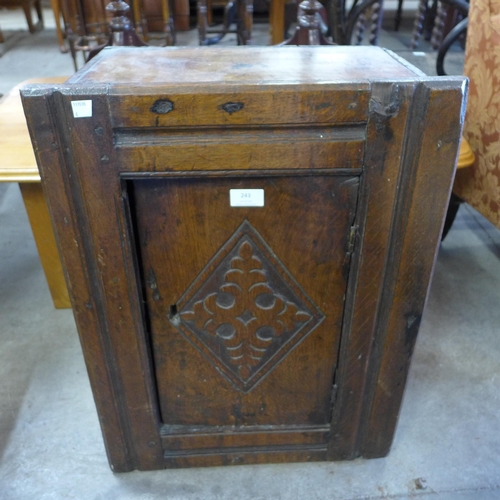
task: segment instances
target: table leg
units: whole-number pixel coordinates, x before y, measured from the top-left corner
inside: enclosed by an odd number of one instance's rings
[[[271,44],[274,45],[278,44],[284,41],[285,15],[284,16],[285,6],[285,0],[271,0],[270,5],[270,26]]]
[[[41,261],[53,301],[56,308],[70,308],[71,305],[65,281],[61,262],[47,206],[42,188],[41,183],[19,183],[24,202]]]

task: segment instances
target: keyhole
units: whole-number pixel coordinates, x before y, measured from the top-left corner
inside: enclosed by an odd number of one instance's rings
[[[173,318],[178,315],[177,305],[175,304],[170,306],[170,312],[169,316],[171,320]]]

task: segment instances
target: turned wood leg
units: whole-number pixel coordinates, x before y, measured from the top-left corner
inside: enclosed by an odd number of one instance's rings
[[[365,12],[363,12],[359,15],[354,32],[354,38],[356,41],[356,45],[360,45],[362,43],[366,26],[366,16]]]
[[[446,7],[440,2],[439,2],[436,16],[431,36],[431,45],[434,50],[438,50],[443,38],[443,31],[447,16],[448,12]]]
[[[208,27],[207,18],[207,0],[198,0],[197,5],[197,19],[199,38],[199,45],[205,45],[207,38],[207,31]]]
[[[245,16],[246,22],[245,20],[246,37],[245,44],[250,44],[252,39],[253,21],[253,17],[254,9],[253,0],[245,0]],[[283,12],[283,20],[284,18],[284,10]],[[283,30],[284,32],[284,27]]]
[[[285,5],[285,0],[271,0],[270,5],[270,26],[271,44],[273,45],[278,44],[284,41],[285,23],[284,15]]]
[[[46,202],[42,188],[41,183],[20,183],[20,188],[41,261],[55,308],[70,308],[71,305],[65,280],[61,262]]]
[[[369,41],[371,45],[377,45],[379,33],[381,28],[383,9],[383,0],[381,0],[373,4],[371,12],[371,17],[370,34]]]
[[[169,0],[162,0],[161,4],[162,8],[162,14],[164,26],[165,38],[165,45],[170,46],[175,45],[175,40],[174,29],[172,23],[172,17],[170,11],[170,7]]]
[[[412,39],[411,38],[410,49],[412,50],[417,49],[419,41],[423,31],[424,27],[425,14],[427,10],[427,0],[420,0],[418,9],[414,23]]]

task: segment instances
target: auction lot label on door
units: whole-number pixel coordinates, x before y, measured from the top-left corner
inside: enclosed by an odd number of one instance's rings
[[[264,207],[264,189],[230,189],[230,207]]]

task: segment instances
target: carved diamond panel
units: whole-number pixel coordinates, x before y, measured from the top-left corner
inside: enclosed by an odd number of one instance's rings
[[[171,319],[172,324],[214,364],[216,370],[227,378],[241,391],[248,392],[268,373],[276,367],[291,350],[323,321],[324,315],[301,288],[250,223],[246,220],[213,258],[192,284],[177,304],[178,311]]]

